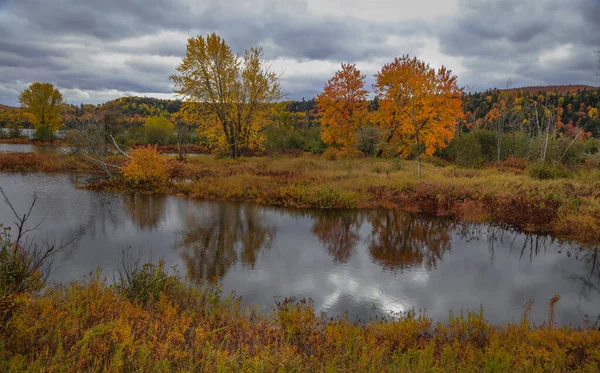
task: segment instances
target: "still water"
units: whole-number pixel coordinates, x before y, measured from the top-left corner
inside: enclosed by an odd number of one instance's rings
[[[18,144],[0,143],[0,153],[39,153],[46,154],[50,153],[67,152],[69,149],[65,147],[51,146],[39,146],[31,144]]]
[[[351,211],[290,210],[256,205],[194,201],[169,197],[99,193],[74,188],[75,176],[38,174],[0,174],[0,183],[20,212],[27,208],[34,192],[39,198],[32,221],[45,220],[35,235],[55,238],[58,242],[78,237],[71,247],[56,258],[51,280],[60,284],[83,278],[99,266],[109,279],[118,266],[120,253],[127,248],[145,260],[164,258],[169,267],[176,266],[181,274],[194,281],[211,281],[221,283],[226,294],[233,291],[247,304],[254,304],[266,310],[283,297],[311,298],[317,310],[336,316],[346,313],[351,320],[390,316],[410,310],[425,310],[426,315],[440,321],[446,321],[450,311],[478,310],[483,306],[485,318],[495,323],[518,322],[523,314],[523,305],[528,300],[535,300],[531,319],[539,325],[547,319],[549,299],[556,293],[561,296],[554,316],[558,323],[580,325],[587,319],[594,323],[600,312],[600,259],[597,250],[559,242],[549,237],[525,234],[487,225],[462,224],[446,219],[417,216],[392,210]],[[6,205],[0,204],[0,222],[7,224],[13,221]]]

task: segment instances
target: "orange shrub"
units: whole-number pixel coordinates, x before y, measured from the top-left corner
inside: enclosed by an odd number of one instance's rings
[[[148,146],[144,147],[137,147],[131,151],[131,159],[121,170],[126,180],[136,186],[146,188],[153,189],[165,184],[168,180],[169,176],[169,167],[166,159],[158,153],[156,146]]]
[[[517,171],[517,172],[525,170],[528,167],[529,163],[527,159],[515,157],[511,157],[503,161],[502,160],[498,166],[498,169],[506,171]]]
[[[338,159],[340,155],[338,150],[333,147],[329,147],[323,152],[322,156],[324,159],[331,160],[336,160]]]

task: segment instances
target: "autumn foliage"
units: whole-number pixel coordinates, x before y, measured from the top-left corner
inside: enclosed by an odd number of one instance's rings
[[[216,127],[221,135],[226,139],[230,157],[240,157],[260,138],[260,133],[265,125],[265,120],[270,104],[278,100],[282,95],[278,75],[270,70],[261,47],[247,49],[242,56],[236,55],[221,37],[213,33],[206,36],[199,36],[188,40],[185,57],[177,68],[178,74],[170,76],[176,87],[175,92],[191,102],[202,103],[201,108],[208,124]]]
[[[426,317],[410,313],[396,320],[379,320],[366,324],[352,323],[344,318],[331,320],[315,311],[310,302],[283,301],[275,304],[271,312],[259,313],[243,306],[239,298],[222,296],[217,288],[188,287],[176,278],[165,273],[161,266],[145,265],[128,281],[109,287],[98,273],[83,284],[74,282],[65,287],[48,288],[41,296],[29,293],[17,294],[3,305],[10,315],[0,329],[0,371],[135,372],[340,372],[394,372],[405,371],[426,372],[586,371],[597,371],[600,360],[600,332],[592,329],[555,328],[550,325],[530,327],[526,307],[522,321],[505,326],[495,326],[486,321],[484,312],[455,315],[451,313],[448,323],[437,323]]]
[[[378,99],[373,107],[369,108],[368,91],[364,88],[365,76],[352,64],[344,64],[327,83],[316,101],[322,124],[321,136],[324,142],[335,145],[344,151],[356,147],[358,129],[370,125],[384,135],[383,143],[392,146],[401,157],[417,157],[419,176],[421,172],[420,162],[421,154],[431,156],[437,151],[446,147],[453,138],[458,121],[464,117],[461,98],[462,90],[458,85],[456,76],[443,66],[437,70],[419,59],[406,55],[383,66],[380,72],[375,74],[376,82],[373,86]],[[384,149],[380,147],[378,155],[382,155]],[[378,133],[372,132],[376,138]],[[367,141],[377,141],[375,138]],[[370,146],[380,146],[374,143]]]
[[[444,148],[453,138],[457,122],[463,115],[461,96],[463,91],[458,87],[457,77],[452,75],[451,71],[443,66],[436,70],[428,64],[416,58],[406,55],[385,65],[376,75],[375,91],[379,98],[380,107],[377,114],[380,127],[387,132],[386,142],[395,144],[400,154],[406,156],[416,152],[420,172],[420,154],[433,155],[436,150]]]
[[[341,68],[327,83],[323,91],[316,99],[317,108],[321,119],[321,136],[324,143],[333,144],[344,151],[356,145],[356,131],[367,123],[368,110],[367,91],[364,87],[366,77],[360,73],[354,64],[346,64],[342,63]]]
[[[156,146],[147,146],[143,147],[138,147],[132,150],[130,155],[131,159],[121,170],[126,181],[137,187],[154,189],[166,183],[169,177],[169,167],[166,159],[158,153]]]
[[[51,83],[44,83],[36,82],[31,84],[28,88],[22,91],[19,97],[19,102],[31,119],[39,137],[44,138],[52,138],[54,133],[61,127],[62,123],[61,116],[61,112],[63,108],[63,97],[59,90]]]

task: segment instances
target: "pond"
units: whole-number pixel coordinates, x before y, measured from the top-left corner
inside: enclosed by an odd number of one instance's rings
[[[63,152],[67,152],[68,148],[64,147],[52,146],[41,146],[30,144],[20,144],[0,143],[0,153],[39,153],[43,154]]]
[[[225,294],[234,291],[247,304],[253,304],[267,310],[279,299],[290,297],[312,299],[317,310],[336,317],[347,313],[350,320],[396,315],[413,309],[442,322],[448,319],[449,311],[478,310],[483,307],[485,318],[494,323],[518,322],[522,318],[525,301],[535,300],[531,318],[537,325],[547,320],[549,299],[555,294],[561,295],[555,314],[556,322],[563,324],[583,325],[584,320],[595,322],[600,312],[600,260],[598,250],[560,242],[550,237],[523,233],[483,224],[466,224],[447,219],[419,216],[392,210],[346,211],[292,210],[248,204],[207,202],[157,196],[99,193],[75,189],[75,175],[21,174],[0,173],[0,183],[18,210],[27,208],[34,192],[39,198],[32,219],[34,223],[43,218],[43,225],[34,233],[39,237],[53,237],[59,242],[78,237],[73,246],[56,257],[51,277],[52,282],[66,283],[74,279],[83,279],[99,266],[110,282],[123,249],[145,261],[164,258],[168,267],[174,266],[192,281],[221,283]],[[13,220],[6,205],[0,204],[0,222],[8,224]]]

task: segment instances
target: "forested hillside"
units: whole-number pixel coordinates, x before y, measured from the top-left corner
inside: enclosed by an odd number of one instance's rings
[[[490,90],[485,92],[465,94],[463,98],[467,129],[474,128],[496,129],[498,118],[502,120],[504,133],[519,130],[534,132],[540,129],[545,121],[554,121],[559,132],[568,136],[576,136],[581,129],[589,136],[600,137],[600,120],[598,114],[600,103],[600,88],[577,89],[566,93],[559,93],[569,87],[560,86],[555,90],[550,87],[530,87],[525,89],[505,90]]]

